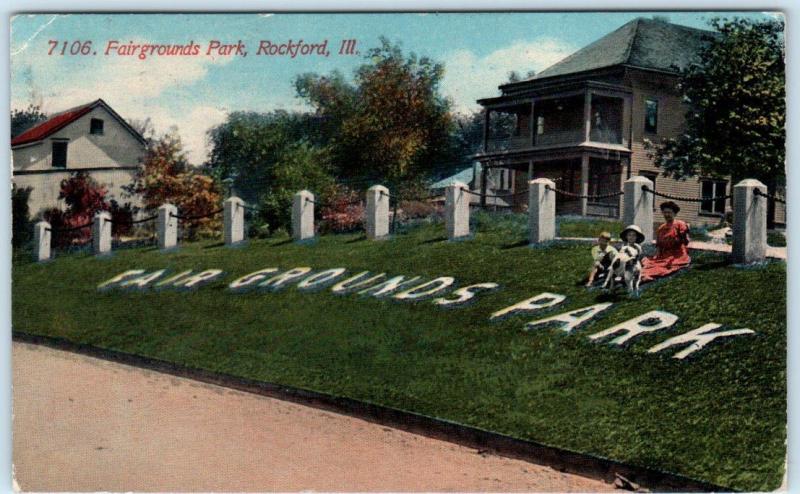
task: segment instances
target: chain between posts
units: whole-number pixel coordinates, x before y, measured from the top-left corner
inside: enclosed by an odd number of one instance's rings
[[[159,215],[154,215],[149,217],[137,220],[126,221],[124,220],[107,220],[113,224],[134,225],[143,223],[157,219]]]
[[[778,196],[766,193],[762,193],[759,189],[755,189],[754,191],[754,195],[764,197],[768,199],[785,205],[786,203],[785,198],[782,198]]]
[[[731,198],[732,194],[716,196],[705,197],[697,198],[692,198],[676,196],[671,195],[657,192],[649,188],[645,185],[641,186],[643,191],[650,193],[656,196],[668,199],[681,201],[688,202],[705,202],[714,201],[722,199],[726,200]]]
[[[60,229],[53,228],[49,228],[46,230],[52,233],[63,233],[75,231],[92,226],[95,222],[92,220],[86,224],[74,227],[66,228],[58,228]]]
[[[569,197],[583,199],[603,199],[620,196],[625,193],[621,191],[618,191],[606,194],[589,195],[587,194],[578,194],[554,188],[549,186],[545,186],[546,190],[552,191],[559,194]]]
[[[187,216],[171,214],[170,216],[179,220],[194,220],[206,218],[214,216],[224,211],[224,209],[220,209],[201,215]]]
[[[437,195],[433,194],[426,196],[418,196],[414,197],[402,196],[388,193],[384,191],[380,191],[380,195],[387,197],[396,201],[396,202],[403,201],[426,201],[437,197]]]

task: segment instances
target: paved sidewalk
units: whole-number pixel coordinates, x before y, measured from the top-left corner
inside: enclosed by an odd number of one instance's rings
[[[498,456],[327,411],[40,346],[17,342],[13,343],[14,463],[17,483],[26,491],[381,491],[609,491],[611,484],[556,471],[548,467]]]

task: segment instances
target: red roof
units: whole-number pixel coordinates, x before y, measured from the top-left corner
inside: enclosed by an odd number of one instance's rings
[[[88,104],[68,110],[64,112],[57,114],[45,121],[37,125],[12,139],[11,144],[13,146],[34,142],[41,140],[63,128],[89,112],[97,104],[103,100],[98,100]]]

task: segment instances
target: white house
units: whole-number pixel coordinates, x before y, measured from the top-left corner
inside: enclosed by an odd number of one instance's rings
[[[115,199],[122,204],[129,202],[137,206],[138,200],[127,196],[121,187],[131,183],[145,153],[146,146],[145,139],[109,106],[102,99],[61,112],[12,139],[13,181],[17,187],[32,187],[28,205],[31,215],[35,215],[43,209],[53,207],[64,208],[64,203],[58,199],[61,181],[77,171],[86,171],[99,183],[107,187],[109,199]]]

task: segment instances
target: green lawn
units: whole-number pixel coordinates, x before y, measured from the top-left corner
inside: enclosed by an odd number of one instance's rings
[[[445,242],[442,224],[422,225],[387,241],[368,242],[360,234],[323,237],[312,245],[296,245],[284,239],[254,240],[242,248],[227,249],[216,240],[185,245],[179,251],[163,254],[152,248],[119,251],[106,260],[74,253],[40,265],[15,257],[13,269],[13,329],[67,338],[79,342],[171,361],[188,366],[315,390],[426,414],[554,446],[680,474],[737,489],[770,491],[780,485],[785,457],[786,421],[786,269],[777,261],[754,269],[733,268],[717,255],[693,252],[694,266],[689,272],[645,289],[638,301],[621,296],[604,316],[569,335],[557,329],[524,330],[524,323],[541,315],[515,317],[490,324],[489,313],[544,291],[567,295],[567,301],[549,314],[588,306],[604,298],[600,292],[587,292],[578,284],[590,262],[587,244],[562,244],[533,249],[526,246],[524,226],[512,218],[477,218],[478,233],[469,241]],[[459,285],[491,281],[501,283],[501,290],[477,296],[477,302],[465,308],[443,310],[428,302],[413,304],[329,292],[303,293],[292,287],[280,292],[232,294],[224,287],[236,277],[270,266],[282,267],[345,268],[428,277],[454,275]],[[225,277],[194,292],[98,292],[95,285],[127,269],[224,269]],[[758,333],[716,342],[686,361],[645,353],[653,344],[712,321],[734,328],[749,327]],[[642,336],[625,349],[590,341],[587,336],[655,308],[679,315],[678,325],[659,333]]]

